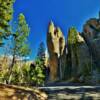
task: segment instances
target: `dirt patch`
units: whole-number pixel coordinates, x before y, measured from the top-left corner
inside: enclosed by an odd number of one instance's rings
[[[0,83],[0,100],[47,100],[47,96],[46,93],[37,89],[36,88],[32,89],[25,87],[21,87],[12,85],[8,85]]]

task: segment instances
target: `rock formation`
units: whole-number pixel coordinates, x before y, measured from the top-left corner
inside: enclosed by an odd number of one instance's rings
[[[99,62],[100,58],[100,19],[93,18],[93,19],[88,20],[84,26],[83,31],[83,36],[86,41],[86,44],[87,42],[89,49],[90,47],[90,52],[92,56],[93,62],[93,66],[99,66],[100,68],[100,60]]]
[[[92,74],[93,76],[94,71],[100,74],[100,38],[100,19],[92,18],[93,19],[89,19],[84,25],[83,28],[83,32],[81,33],[77,32],[75,28],[73,28],[73,27],[69,29],[67,40],[67,43],[65,43],[65,39],[60,29],[61,28],[56,28],[52,22],[49,25],[49,27],[47,35],[47,44],[49,56],[50,75],[50,79],[54,81],[58,79],[62,80],[63,79],[68,79],[73,78],[81,80],[81,79],[85,81],[88,79],[88,81],[91,80],[86,77],[88,77],[92,79]],[[99,80],[100,82],[100,77]]]
[[[84,39],[80,34],[81,33],[77,32],[75,28],[70,28],[69,32],[68,33],[68,45],[67,43],[68,47],[68,58],[66,59],[69,59],[69,65],[67,62],[66,66],[68,66],[71,72],[70,73],[70,77],[76,78],[80,78],[78,77],[89,75],[91,71],[91,66],[90,68],[91,64],[91,57],[89,51],[89,49]]]
[[[50,80],[57,80],[58,78],[59,71],[58,70],[60,66],[58,66],[59,64],[59,59],[62,54],[63,56],[63,52],[65,47],[65,40],[63,35],[59,27],[56,28],[53,23],[54,22],[50,22],[47,35],[47,44],[49,55],[49,59],[50,73]]]

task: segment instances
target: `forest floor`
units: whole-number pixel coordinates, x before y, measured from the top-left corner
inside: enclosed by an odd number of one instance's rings
[[[47,94],[46,96],[45,92],[41,91],[40,90],[36,88],[32,89],[26,87],[22,87],[11,85],[7,85],[0,83],[0,100],[47,100]]]

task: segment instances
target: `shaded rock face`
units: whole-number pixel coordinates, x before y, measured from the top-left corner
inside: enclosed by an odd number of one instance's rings
[[[59,61],[59,70],[58,70],[60,74],[58,74],[60,80],[63,80],[67,78],[67,69],[68,71],[67,66],[67,52],[68,54],[67,50],[66,45],[63,53],[64,54],[60,56]]]
[[[69,30],[68,37],[68,45],[67,43],[68,47],[68,53],[67,60],[69,60],[69,63],[68,61],[66,65],[70,68],[68,68],[70,73],[67,74],[70,74],[70,77],[79,78],[81,76],[85,76],[84,73],[88,74],[88,76],[91,70],[90,68],[92,67],[90,67],[91,63],[91,57],[89,51],[89,49],[86,43],[85,42],[84,38],[79,34],[81,33],[79,33],[74,29],[76,28],[72,28]]]
[[[61,28],[56,28],[52,22],[49,24],[49,26],[47,36],[47,44],[49,55],[49,59],[50,73],[50,80],[56,80],[60,77],[58,77],[59,71],[58,72],[59,67],[58,69],[59,62],[59,59],[62,54],[63,56],[63,52],[65,47],[65,40],[63,35],[60,29]]]
[[[92,63],[93,61],[93,66],[99,66],[100,68],[100,60],[99,62],[100,58],[100,19],[97,19],[96,18],[88,20],[84,26],[83,31],[83,36],[86,41],[87,44],[90,50],[91,56],[92,54],[92,61],[93,59]]]

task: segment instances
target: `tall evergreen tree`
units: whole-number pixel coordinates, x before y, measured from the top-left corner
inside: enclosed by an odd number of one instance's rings
[[[2,43],[2,39],[5,38],[11,34],[10,26],[9,22],[11,21],[13,13],[13,8],[14,0],[0,0],[0,43]]]
[[[13,33],[13,46],[12,51],[13,59],[11,67],[12,66],[13,68],[13,64],[14,66],[16,56],[19,57],[25,57],[29,55],[30,53],[30,51],[27,39],[29,35],[30,30],[27,23],[25,19],[25,16],[22,14],[20,14],[18,18],[18,22],[17,27],[15,33],[14,35]]]
[[[69,55],[68,60],[69,58],[69,68],[68,66],[69,71],[68,71],[70,75],[71,73],[71,76],[73,76],[77,75],[77,69],[76,65],[77,67],[79,62],[78,61],[78,46],[77,42],[78,40],[77,36],[77,32],[76,28],[72,27],[73,28],[70,28],[68,35],[68,43]],[[76,63],[73,63],[73,58],[75,55],[75,59],[76,58],[74,62]]]
[[[30,69],[31,79],[34,84],[34,81],[36,85],[43,85],[45,80],[45,46],[43,42],[41,42],[38,49],[37,55],[35,61],[35,66],[34,70]]]
[[[10,76],[9,79],[9,84],[11,82],[12,74],[12,70],[14,66],[16,59],[16,57],[24,59],[22,58],[25,57],[29,55],[30,53],[30,51],[27,39],[29,35],[30,30],[29,29],[28,25],[25,19],[25,16],[22,14],[20,14],[18,18],[18,21],[16,29],[14,34],[13,35],[13,40],[12,44],[13,43],[12,48],[11,52],[12,50],[11,54],[13,58],[12,61],[9,71]]]
[[[41,42],[38,49],[37,58],[41,60],[43,63],[44,65],[46,57],[44,56],[46,56],[45,51],[46,51],[45,46],[43,42]]]

